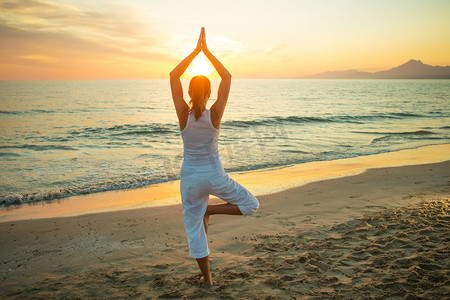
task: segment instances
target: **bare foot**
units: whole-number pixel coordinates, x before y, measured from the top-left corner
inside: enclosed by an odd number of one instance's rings
[[[211,277],[209,280],[205,280],[204,276],[201,276],[200,281],[202,283],[208,286],[212,286],[213,284]]]

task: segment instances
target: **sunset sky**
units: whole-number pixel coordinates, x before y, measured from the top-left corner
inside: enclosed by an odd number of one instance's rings
[[[273,1],[259,0],[191,1],[143,0],[67,0],[55,1],[20,0],[14,1],[0,0],[0,80],[33,79],[128,79],[167,78],[171,69],[195,47],[201,26],[206,27],[206,35],[209,48],[224,64],[236,78],[287,78],[333,70],[356,69],[372,72],[393,67],[412,59],[419,59],[426,64],[437,65],[450,65],[450,2],[446,0],[313,0],[281,0]]]

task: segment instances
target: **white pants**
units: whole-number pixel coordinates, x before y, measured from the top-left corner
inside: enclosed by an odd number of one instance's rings
[[[258,209],[259,205],[258,199],[246,189],[232,179],[224,171],[214,171],[200,174],[197,172],[190,173],[182,170],[181,174],[180,189],[182,200],[184,223],[189,245],[189,255],[194,258],[202,258],[208,256],[210,252],[203,222],[203,218],[208,205],[209,195],[213,195],[231,204],[237,205],[243,215],[249,215],[253,213]]]

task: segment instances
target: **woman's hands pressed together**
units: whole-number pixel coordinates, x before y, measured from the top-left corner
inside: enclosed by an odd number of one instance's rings
[[[201,30],[197,45],[195,50],[199,52],[203,50],[207,49],[206,43],[206,39],[205,28],[203,27],[201,27]]]
[[[180,78],[196,56],[202,51],[210,62],[211,62],[217,72],[221,78],[221,81],[219,85],[217,99],[211,107],[211,117],[214,127],[219,128],[221,119],[228,99],[231,83],[231,74],[211,52],[207,47],[205,29],[206,28],[202,27],[197,44],[194,50],[173,69],[170,73],[170,81],[173,100],[180,124],[180,129],[183,128],[187,121],[189,107],[185,101],[183,95],[183,91]]]

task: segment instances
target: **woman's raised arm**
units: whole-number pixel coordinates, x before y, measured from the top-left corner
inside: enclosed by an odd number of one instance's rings
[[[231,75],[227,69],[220,62],[208,49],[206,43],[206,37],[202,45],[202,50],[207,58],[209,59],[220,76],[221,77],[221,81],[219,86],[217,99],[211,108],[212,122],[215,128],[219,129],[221,120],[223,115],[228,98],[231,85]]]
[[[184,127],[187,122],[189,106],[185,101],[183,95],[183,91],[181,83],[180,78],[185,71],[193,60],[200,52],[204,43],[205,37],[205,32],[203,26],[202,28],[197,45],[193,52],[190,54],[175,67],[170,73],[170,81],[172,96],[174,104],[180,125],[180,129]]]

